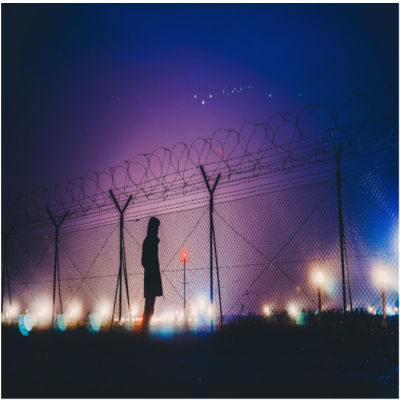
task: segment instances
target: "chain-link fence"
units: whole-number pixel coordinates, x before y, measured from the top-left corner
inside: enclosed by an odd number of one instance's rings
[[[9,288],[12,299],[20,308],[35,312],[43,302],[51,300],[54,283],[54,228],[45,213],[45,206],[51,206],[57,215],[67,210],[73,210],[60,230],[59,250],[60,290],[64,312],[79,303],[82,318],[104,306],[111,308],[114,300],[120,262],[119,214],[107,191],[112,187],[121,203],[133,192],[133,200],[125,215],[124,241],[131,308],[138,316],[143,309],[143,268],[141,264],[141,249],[150,215],[160,219],[159,254],[164,295],[156,300],[155,318],[182,313],[185,293],[188,314],[198,317],[202,308],[206,309],[210,294],[210,238],[209,195],[199,167],[203,164],[211,181],[221,172],[221,179],[216,188],[213,217],[217,260],[213,257],[213,286],[215,313],[218,320],[221,309],[225,319],[242,315],[318,309],[317,284],[321,287],[323,311],[343,308],[342,262],[348,307],[382,313],[380,286],[374,281],[374,271],[380,264],[390,276],[386,289],[387,313],[398,313],[398,215],[397,158],[398,154],[397,117],[367,114],[366,118],[338,126],[338,116],[328,121],[309,117],[322,109],[315,106],[307,115],[308,126],[298,115],[294,120],[286,114],[277,121],[270,119],[268,124],[248,124],[239,132],[219,131],[196,151],[197,159],[193,160],[193,143],[184,157],[174,157],[178,150],[147,158],[159,159],[158,172],[152,172],[150,164],[142,166],[147,171],[134,186],[121,176],[118,185],[115,167],[110,176],[113,183],[104,188],[98,180],[90,195],[82,184],[73,196],[57,204],[59,186],[55,187],[51,198],[48,187],[41,205],[31,196],[23,214],[18,214],[17,221],[28,221],[5,236],[5,264],[9,286],[3,289],[4,305],[9,303]],[[185,289],[182,251],[187,251]],[[339,203],[343,212],[343,230],[339,228]],[[314,274],[319,270],[324,280],[316,284]],[[124,316],[128,310],[125,293],[122,306]],[[123,171],[129,172],[133,162]],[[169,166],[165,169],[167,153]],[[281,130],[284,138],[279,140]]]

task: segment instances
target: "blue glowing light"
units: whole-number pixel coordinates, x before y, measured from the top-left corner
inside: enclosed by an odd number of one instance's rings
[[[64,332],[67,328],[67,325],[64,316],[61,314],[57,316],[56,320],[55,329],[60,332]]]
[[[296,320],[296,324],[298,325],[302,325],[305,321],[306,317],[304,313],[304,312],[301,311],[295,319]]]
[[[23,336],[27,336],[33,328],[34,324],[33,318],[31,314],[26,314],[24,315],[20,315],[18,321],[18,325],[20,332]]]
[[[95,314],[90,314],[89,317],[87,324],[87,327],[90,333],[95,334],[97,334],[100,330],[102,323],[101,316],[97,313],[93,313]]]

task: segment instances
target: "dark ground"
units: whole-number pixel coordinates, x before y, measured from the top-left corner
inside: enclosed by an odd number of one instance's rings
[[[20,334],[17,327],[2,327],[2,397],[113,397],[356,397],[398,397],[398,319],[391,319],[387,330],[383,330],[378,319],[373,317],[355,319],[343,325],[338,321],[325,322],[320,328],[314,323],[303,326],[295,326],[282,322],[248,319],[232,324],[213,334],[182,334],[166,339],[156,338],[144,339],[135,333],[125,331],[113,332],[102,332],[94,336],[83,328],[60,333],[34,330],[25,338]]]

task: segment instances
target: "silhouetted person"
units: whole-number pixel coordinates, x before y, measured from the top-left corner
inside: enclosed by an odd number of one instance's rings
[[[157,235],[160,222],[157,218],[151,217],[148,224],[147,235],[143,243],[142,252],[142,265],[144,268],[144,290],[145,304],[142,322],[142,332],[147,334],[149,322],[154,312],[155,300],[157,296],[162,296],[163,294],[158,255],[158,247],[159,239]]]

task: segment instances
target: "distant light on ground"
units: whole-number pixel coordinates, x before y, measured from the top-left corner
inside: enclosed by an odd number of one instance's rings
[[[112,307],[110,301],[103,299],[97,305],[95,309],[95,313],[99,315],[96,317],[101,319],[102,323],[109,319],[111,319],[112,315]]]
[[[204,297],[200,297],[197,302],[197,306],[199,311],[205,311],[207,307],[207,302],[205,298]]]
[[[18,325],[20,332],[23,336],[27,336],[33,328],[34,326],[34,317],[30,314],[21,314],[19,317],[18,321]]]
[[[68,306],[66,311],[65,320],[69,323],[78,321],[81,317],[82,311],[82,307],[81,303],[77,300],[73,300]]]
[[[262,309],[262,311],[264,315],[264,316],[268,317],[272,315],[272,311],[270,306],[266,304],[265,304]]]
[[[11,323],[14,319],[18,317],[20,308],[19,304],[16,302],[12,302],[11,305],[8,302],[4,307],[4,311],[2,316],[4,321],[7,323]]]
[[[98,313],[92,313],[94,314],[90,314],[87,322],[87,326],[90,333],[95,334],[96,334],[100,331],[102,324],[102,319],[100,314]]]
[[[67,323],[65,319],[63,314],[59,314],[56,319],[55,329],[60,332],[62,332],[66,331],[67,327]]]
[[[387,315],[391,316],[394,315],[395,315],[395,311],[394,307],[393,307],[389,305],[386,307],[386,311]]]
[[[292,303],[291,302],[288,306],[287,310],[290,317],[294,319],[297,319],[299,317],[300,311],[296,305]]]
[[[295,320],[297,324],[301,324],[305,322],[304,321],[305,317],[303,312],[293,303],[290,303],[288,306],[287,310],[290,317]]]
[[[139,305],[135,303],[134,302],[131,306],[131,317],[134,318],[139,315],[140,309],[139,310]]]
[[[32,312],[35,323],[35,325],[42,326],[42,327],[51,324],[52,314],[53,310],[52,301],[49,297],[42,297],[32,304],[30,308]]]
[[[373,307],[369,305],[368,307],[367,305],[367,312],[371,314],[376,315],[376,309]]]

